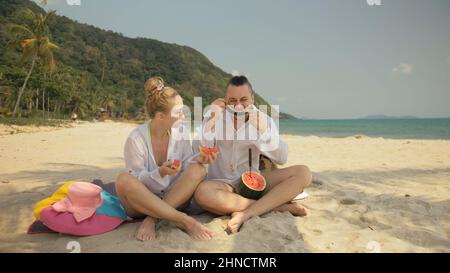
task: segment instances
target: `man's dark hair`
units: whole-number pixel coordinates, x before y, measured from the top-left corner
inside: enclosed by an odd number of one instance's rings
[[[229,81],[227,85],[227,89],[229,85],[237,86],[241,86],[246,84],[248,85],[250,89],[252,94],[254,94],[254,92],[253,88],[251,84],[247,78],[248,77],[242,76],[233,76]]]

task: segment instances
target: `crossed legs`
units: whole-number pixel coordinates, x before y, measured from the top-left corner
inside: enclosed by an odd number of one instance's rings
[[[233,192],[233,188],[227,184],[215,181],[204,181],[197,189],[194,195],[197,203],[204,209],[219,215],[226,215],[231,214],[232,217],[228,223],[227,229],[231,233],[237,232],[242,224],[248,219],[254,216],[258,216],[273,211],[288,211],[297,216],[305,216],[307,213],[307,209],[297,203],[292,203],[291,200],[311,184],[312,176],[308,167],[300,165],[294,166],[263,173],[270,190],[259,200],[253,200],[245,198]]]
[[[132,217],[146,217],[138,230],[136,237],[139,240],[149,240],[155,238],[155,224],[160,219],[164,219],[175,222],[177,226],[184,230],[194,239],[202,240],[212,238],[213,232],[191,217],[177,210],[181,206],[189,201],[199,184],[204,179],[205,171],[201,165],[197,164],[191,164],[186,169],[174,183],[174,185],[164,198],[163,200],[148,190],[146,186],[135,177],[129,174],[125,173],[119,175],[116,180],[116,190],[128,215]]]

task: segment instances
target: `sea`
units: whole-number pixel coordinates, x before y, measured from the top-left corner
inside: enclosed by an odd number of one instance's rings
[[[412,119],[358,119],[336,120],[316,120],[288,119],[279,121],[280,132],[283,134],[306,136],[314,136],[340,138],[359,135],[363,135],[371,137],[380,137],[388,139],[418,139],[441,140],[450,140],[450,118],[417,118]]]

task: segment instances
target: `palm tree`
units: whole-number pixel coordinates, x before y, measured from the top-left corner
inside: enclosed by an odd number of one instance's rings
[[[80,91],[72,91],[70,95],[69,107],[70,107],[72,112],[76,112],[82,118],[87,116],[90,111],[92,107],[90,98],[84,94]]]
[[[13,89],[15,89],[15,88],[8,86],[0,86],[0,113],[6,112],[6,109],[11,109],[14,104],[14,102],[15,96],[17,91]]]
[[[38,58],[44,62],[51,72],[55,69],[56,65],[52,50],[58,48],[58,46],[51,42],[49,36],[49,30],[48,26],[49,20],[55,14],[55,10],[45,14],[37,14],[27,8],[25,11],[27,16],[31,17],[31,22],[22,25],[14,24],[10,24],[10,28],[13,33],[17,35],[14,44],[19,47],[22,53],[22,61],[31,60],[31,66],[23,84],[19,92],[13,112],[13,117],[15,116],[19,107],[21,98],[26,87],[29,79],[32,73]]]
[[[112,116],[112,112],[115,105],[114,99],[112,94],[108,92],[103,96],[101,104],[101,107],[105,108],[105,111],[108,112],[109,112],[110,116]]]

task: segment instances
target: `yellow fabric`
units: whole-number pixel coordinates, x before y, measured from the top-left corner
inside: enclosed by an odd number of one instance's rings
[[[75,180],[73,181],[69,181],[67,182],[57,190],[55,191],[51,197],[42,200],[37,203],[36,204],[34,208],[33,213],[36,219],[40,220],[40,214],[43,209],[54,204],[55,203],[65,198],[68,194],[68,187],[75,182]]]

